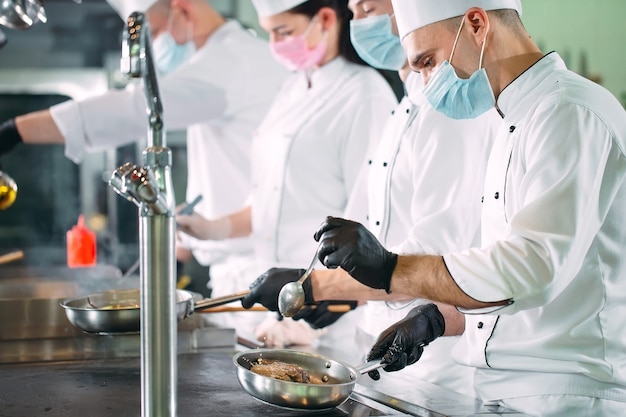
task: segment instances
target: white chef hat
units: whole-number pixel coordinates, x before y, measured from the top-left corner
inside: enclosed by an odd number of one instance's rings
[[[148,8],[154,4],[158,0],[106,0],[109,4],[118,14],[121,18],[125,21],[131,13],[136,12],[140,12],[145,13]]]
[[[520,16],[522,12],[521,0],[392,0],[392,3],[397,24],[400,38],[401,39],[409,33],[432,23],[455,17],[464,15],[466,11],[472,7],[479,7],[485,10],[510,9],[516,10]]]
[[[258,16],[262,17],[275,15],[284,12],[293,8],[301,4],[306,2],[308,0],[251,0],[256,10]]]

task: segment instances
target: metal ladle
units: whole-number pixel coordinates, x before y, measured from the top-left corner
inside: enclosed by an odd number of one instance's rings
[[[305,293],[302,284],[310,275],[318,260],[317,250],[314,257],[308,268],[298,281],[287,283],[280,290],[278,298],[278,308],[283,317],[292,317],[301,310],[305,303]]]

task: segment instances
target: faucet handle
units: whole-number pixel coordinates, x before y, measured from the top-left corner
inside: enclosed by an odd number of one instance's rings
[[[113,171],[109,180],[109,184],[117,194],[132,202],[138,206],[141,204],[129,191],[128,186],[129,181],[127,176],[134,171],[137,167],[129,163],[126,163]]]

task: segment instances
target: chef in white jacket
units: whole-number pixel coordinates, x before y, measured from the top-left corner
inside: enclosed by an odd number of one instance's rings
[[[622,416],[626,407],[626,280],[626,260],[623,253],[626,231],[622,224],[626,205],[626,111],[608,90],[568,70],[555,51],[544,55],[525,30],[520,19],[521,5],[518,0],[474,0],[461,3],[456,0],[392,0],[399,31],[412,68],[421,72],[427,84],[423,93],[440,112],[460,118],[474,118],[495,106],[503,119],[488,161],[484,193],[481,246],[444,254],[397,256],[386,250],[362,226],[340,219],[328,219],[315,235],[323,246],[320,255],[327,266],[342,266],[371,292],[412,295],[457,305],[466,314],[463,338],[454,350],[455,360],[473,368],[477,396],[487,403],[538,416]],[[418,360],[411,352],[441,335],[452,332],[445,314],[445,329],[441,327],[441,317],[432,309],[418,311],[387,329],[371,350],[375,357],[384,357],[389,370],[397,370]],[[395,335],[407,336],[394,342]]]
[[[368,159],[368,228],[384,246],[398,253],[442,253],[464,249],[480,244],[480,226],[481,200],[487,159],[495,132],[501,121],[495,109],[474,120],[457,120],[447,117],[428,104],[422,94],[423,82],[419,74],[410,70],[397,31],[391,0],[369,0],[365,2],[350,0],[349,5],[354,15],[351,25],[351,39],[361,57],[375,67],[392,70],[398,70],[407,92],[390,116],[378,145]],[[417,366],[409,367],[387,377],[403,379],[412,383],[419,379],[428,381],[448,389],[474,397],[472,369],[458,364],[452,360],[451,351],[458,338],[454,336],[436,339],[424,352]],[[365,318],[359,327],[371,337],[365,343],[368,350],[379,334],[392,324],[404,318],[411,309],[429,301],[422,299],[399,301],[368,301],[363,310]]]
[[[266,42],[253,36],[236,21],[226,20],[205,0],[178,0],[170,5],[170,0],[108,0],[124,20],[133,11],[145,12],[150,23],[154,22],[153,39],[155,62],[160,71],[159,87],[164,109],[164,123],[167,130],[187,129],[187,153],[188,157],[187,202],[202,194],[203,199],[194,209],[209,218],[229,213],[243,205],[251,190],[250,161],[252,134],[267,112],[276,92],[286,77],[287,71],[272,58]],[[21,141],[27,144],[44,143],[65,143],[66,156],[78,164],[85,153],[130,143],[145,136],[148,126],[144,91],[140,85],[79,101],[68,101],[45,110],[21,116],[5,123],[0,131],[0,154],[10,144]],[[222,241],[199,241],[183,235],[181,245],[190,248],[200,264],[211,265],[212,285],[219,287],[221,264],[231,255],[249,256],[253,253],[250,240],[244,237]],[[247,287],[248,282],[241,282],[241,287]]]
[[[396,100],[390,87],[381,75],[361,62],[349,43],[348,36],[350,15],[345,3],[326,0],[253,0],[261,25],[270,35],[270,43],[274,56],[294,72],[281,88],[267,116],[256,131],[253,144],[252,170],[253,186],[249,204],[239,212],[222,218],[203,218],[199,215],[176,217],[182,229],[202,238],[213,239],[252,234],[257,262],[255,276],[271,266],[298,267],[310,263],[317,249],[311,233],[328,213],[348,213],[355,207],[365,212],[366,194],[356,186],[368,147],[382,132],[385,117],[395,106]],[[303,322],[285,321],[266,326],[273,333],[282,326],[307,325]],[[297,333],[291,330],[285,337]],[[282,340],[286,345],[294,340]]]
[[[368,180],[368,227],[384,245],[402,253],[444,252],[464,249],[479,243],[482,187],[487,159],[495,129],[501,122],[495,110],[473,121],[451,119],[435,111],[425,100],[422,94],[423,84],[420,75],[409,70],[403,48],[397,35],[391,0],[370,0],[363,2],[350,0],[349,5],[354,15],[351,25],[351,38],[356,50],[365,61],[376,67],[398,71],[408,93],[390,114],[380,140],[369,156],[366,164]],[[424,380],[469,396],[474,396],[472,381],[473,369],[456,364],[452,359],[451,350],[459,337],[439,338],[422,354],[419,366],[411,367],[388,377],[396,379],[402,378],[410,384],[418,380]],[[390,325],[405,317],[412,308],[429,301],[420,298],[401,301],[369,301],[362,307],[364,318],[358,325],[366,337],[359,337],[358,341],[368,350],[377,336]],[[267,279],[284,279],[284,275],[293,275],[288,271],[275,271],[267,274]],[[349,298],[349,291],[344,291],[343,297]],[[340,292],[337,287],[329,291]],[[314,271],[321,275],[324,271]]]

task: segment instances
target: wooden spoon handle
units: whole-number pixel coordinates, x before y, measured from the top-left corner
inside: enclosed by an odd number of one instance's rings
[[[4,264],[22,259],[24,255],[23,251],[19,250],[20,251],[11,252],[0,256],[0,264]]]

